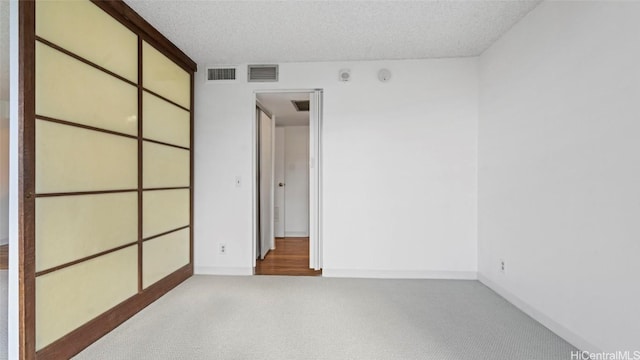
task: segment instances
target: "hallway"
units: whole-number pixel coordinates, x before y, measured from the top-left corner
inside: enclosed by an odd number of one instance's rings
[[[322,276],[322,270],[317,271],[309,268],[309,237],[289,237],[287,238],[276,238],[276,250],[272,250],[268,252],[264,260],[257,260],[255,271],[255,275],[279,275],[302,276]]]

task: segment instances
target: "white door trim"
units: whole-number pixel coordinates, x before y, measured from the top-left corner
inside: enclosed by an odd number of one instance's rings
[[[321,229],[322,199],[321,195],[322,185],[322,145],[321,141],[322,127],[322,90],[316,90],[310,94],[310,108],[309,127],[310,131],[309,142],[309,197],[309,216],[310,220],[309,225],[309,245],[310,251],[309,262],[309,267],[315,270],[322,269],[322,238]]]

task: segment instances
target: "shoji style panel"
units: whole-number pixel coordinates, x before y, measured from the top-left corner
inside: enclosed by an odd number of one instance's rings
[[[144,91],[143,98],[143,112],[145,115],[145,121],[143,124],[143,133],[145,138],[179,146],[186,147],[190,147],[190,112]]]
[[[143,184],[145,188],[178,187],[188,187],[190,180],[190,151],[187,149],[183,149],[145,141],[143,145]]]
[[[152,241],[148,241],[144,243],[143,252],[143,285],[145,288],[151,285],[177,269],[189,263],[189,238],[190,236],[189,229],[183,229],[157,238]]]
[[[192,114],[194,62],[121,1],[59,0],[20,1],[20,63],[22,140],[20,210],[23,219],[21,255],[21,356],[25,359],[50,359],[69,358],[192,275],[192,163]]]
[[[133,189],[137,188],[138,177],[137,140],[129,138],[38,119],[36,123],[36,172],[38,176],[36,180],[36,193],[56,193],[67,192]]]
[[[170,100],[187,109],[190,109],[190,77],[189,73],[155,48],[146,42],[143,42],[143,84],[146,89],[154,92]]]
[[[137,87],[97,69],[38,41],[36,45],[36,114],[96,127],[136,136],[138,131],[137,114],[138,106]]]
[[[138,76],[138,65],[136,60],[138,49],[138,36],[111,16],[105,16],[105,12],[95,5],[88,1],[40,1],[36,7],[36,34],[41,36],[61,47],[117,74],[133,82],[137,82]]]
[[[138,241],[138,199],[137,192],[125,192],[123,193],[86,195],[82,196],[65,196],[38,198],[36,202],[36,271],[42,271],[92,255]]]
[[[190,197],[189,189],[176,189],[172,190],[145,191],[143,195],[143,237],[147,238],[189,225],[189,214],[187,210],[189,209]]]
[[[188,246],[191,232],[190,225],[191,188],[191,132],[186,115],[190,114],[191,102],[191,80],[188,72],[148,43],[143,41],[142,50],[142,85],[144,89],[143,100],[143,134],[145,140],[143,144],[143,231],[144,244],[143,251],[143,288],[149,286],[188,263],[190,251]]]
[[[71,266],[36,278],[36,349],[42,348],[137,293],[138,289],[138,281],[137,277],[138,269],[138,250],[136,245]]]

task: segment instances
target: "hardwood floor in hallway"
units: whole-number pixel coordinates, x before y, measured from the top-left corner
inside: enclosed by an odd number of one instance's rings
[[[309,237],[291,237],[287,238],[276,238],[276,249],[269,251],[264,260],[256,260],[255,275],[280,275],[303,276],[320,276],[322,273],[321,269],[317,271],[309,268]]]

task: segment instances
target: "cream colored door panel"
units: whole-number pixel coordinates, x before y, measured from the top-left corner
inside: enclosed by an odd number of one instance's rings
[[[50,122],[42,120],[36,120],[36,193],[43,193],[91,191],[129,189],[137,188],[137,140],[120,136]]]
[[[36,114],[127,134],[137,136],[137,106],[138,92],[137,88],[104,72],[94,68],[37,41],[36,46]]]
[[[190,262],[190,238],[189,240],[190,229],[188,228],[175,232],[147,241],[143,242],[143,287],[146,288],[187,264]]]
[[[41,37],[81,57],[107,69],[135,83],[138,79],[137,50],[138,52],[137,35],[88,0],[76,1],[36,1],[36,34]]]
[[[165,190],[143,191],[143,238],[147,238],[168,231],[184,226],[190,225],[190,189],[178,189],[176,190]]]
[[[36,278],[36,349],[38,350],[58,339],[130,297],[136,294],[138,289],[138,245],[133,246],[71,266]]]
[[[122,193],[47,197],[36,199],[36,272],[48,269],[127,244],[137,241],[138,219],[138,192],[133,192]]]
[[[190,151],[182,149],[145,141],[143,144],[143,188],[180,187],[188,187],[190,184]]]
[[[145,89],[148,89],[190,110],[190,99],[191,93],[190,78],[190,74],[183,69],[148,43],[143,42],[143,85]]]
[[[143,137],[149,139],[163,142],[184,147],[190,147],[190,113],[166,101],[144,91],[143,98]]]

